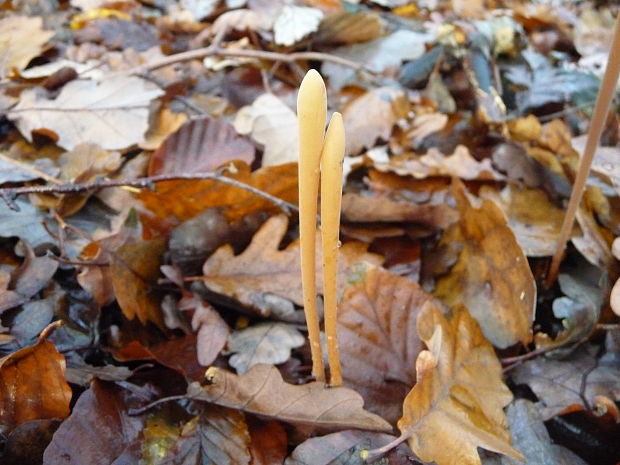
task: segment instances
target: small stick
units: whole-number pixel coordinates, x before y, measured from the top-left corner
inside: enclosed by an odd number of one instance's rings
[[[564,255],[566,244],[570,237],[573,227],[576,214],[584,192],[585,186],[597,145],[604,127],[605,120],[611,104],[620,72],[620,18],[616,18],[614,33],[608,59],[608,63],[604,74],[595,105],[592,120],[588,132],[584,151],[574,183],[564,220],[560,231],[556,249],[551,262],[545,283],[548,288],[553,285],[557,277],[561,261]]]
[[[299,207],[301,268],[304,309],[308,329],[312,360],[312,371],[317,381],[324,382],[325,377],[320,340],[320,329],[316,298],[316,223],[320,160],[324,137],[327,110],[326,91],[324,83],[318,72],[311,69],[304,78],[300,86],[297,104],[297,109],[299,124]]]
[[[321,223],[323,275],[324,315],[326,339],[330,371],[330,385],[339,387],[342,383],[342,379],[336,333],[337,321],[337,265],[342,187],[342,166],[345,150],[345,139],[344,126],[341,114],[336,112],[332,116],[327,132],[321,158]]]

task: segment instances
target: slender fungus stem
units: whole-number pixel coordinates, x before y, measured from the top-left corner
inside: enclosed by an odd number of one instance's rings
[[[345,138],[343,121],[340,113],[334,113],[329,124],[321,157],[321,223],[323,275],[324,315],[326,339],[332,386],[338,386],[342,384],[342,379],[336,334],[337,318],[337,263],[342,189],[342,165],[345,149]]]
[[[316,303],[316,223],[320,160],[324,137],[327,109],[325,85],[319,73],[311,69],[306,75],[301,83],[298,96],[297,109],[299,125],[299,210],[301,262],[304,310],[308,329],[313,367],[312,371],[317,381],[325,382],[325,375],[321,350],[319,321]]]
[[[605,120],[615,93],[616,86],[620,72],[620,15],[616,20],[611,48],[609,53],[607,66],[601,84],[587,136],[586,144],[583,155],[580,161],[580,166],[574,182],[573,188],[556,247],[547,275],[546,282],[547,287],[551,287],[556,280],[567,243],[571,234],[577,210],[581,201],[590,169],[595,153],[597,145],[604,127]]]

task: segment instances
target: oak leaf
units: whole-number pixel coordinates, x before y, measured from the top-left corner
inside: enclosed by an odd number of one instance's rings
[[[484,337],[479,326],[462,305],[454,306],[450,319],[446,318],[438,306],[429,302],[424,307],[418,319],[417,326],[419,335],[429,349],[420,353],[416,362],[417,383],[405,399],[403,406],[403,416],[397,424],[403,436],[407,437],[411,449],[424,461],[434,461],[439,465],[480,465],[481,461],[477,451],[477,446],[522,460],[521,454],[510,445],[510,435],[507,429],[507,419],[502,409],[512,401],[512,394],[502,380],[502,368],[492,346]]]
[[[213,403],[218,405],[293,424],[332,429],[353,428],[377,431],[392,431],[391,426],[382,418],[363,409],[363,400],[359,394],[352,390],[344,387],[327,388],[324,383],[314,382],[303,385],[292,385],[284,382],[280,373],[274,366],[260,364],[253,367],[244,375],[238,376],[215,367],[209,368],[205,376],[209,384],[202,386],[198,383],[191,383],[188,388],[188,397]]]
[[[283,214],[269,219],[254,236],[249,246],[240,254],[235,256],[232,247],[227,245],[219,248],[203,265],[203,278],[206,286],[211,290],[234,298],[243,304],[260,312],[263,316],[267,316],[272,312],[270,302],[272,296],[289,300],[298,305],[303,305],[301,279],[299,245],[298,240],[290,244],[284,249],[279,251],[279,246],[286,231],[288,220]],[[365,244],[350,242],[340,248],[340,257],[338,270],[340,289],[344,283],[346,274],[353,264],[362,261],[378,262],[378,255],[367,253]],[[317,257],[317,288],[322,290],[322,277],[320,271],[321,258]],[[321,249],[317,242],[317,251]],[[321,238],[317,234],[317,241]]]
[[[65,379],[65,370],[66,364],[64,356],[59,353],[51,342],[43,340],[33,345],[26,347],[0,359],[0,432],[5,433],[9,432],[18,425],[37,419],[65,418],[70,414],[69,405],[71,399],[72,391]]]
[[[0,19],[0,36],[2,39],[0,42],[0,78],[4,79],[8,77],[15,71],[20,71],[27,66],[30,61],[41,53],[46,42],[54,35],[53,31],[42,30],[43,22],[42,17],[11,16]]]
[[[163,91],[143,79],[132,76],[118,76],[99,82],[88,80],[75,80],[66,84],[55,99],[50,99],[38,88],[25,90],[21,93],[19,103],[8,113],[8,117],[15,123],[25,138],[32,142],[32,131],[44,129],[53,132],[57,137],[57,145],[72,151],[79,143],[92,142],[107,150],[122,149],[143,141],[148,127],[149,105],[152,100],[162,95]]]
[[[416,319],[424,303],[434,299],[415,283],[399,276],[391,274],[385,270],[360,264],[351,276],[352,281],[338,307],[338,341],[341,355],[343,376],[345,384],[360,393],[371,410],[391,421],[396,421],[401,414],[402,399],[415,382],[415,361],[422,348],[422,343],[416,332]]]
[[[479,208],[475,208],[470,202],[462,182],[455,180],[453,184],[453,191],[461,216],[460,222],[449,229],[442,239],[442,243],[451,242],[462,243],[463,247],[456,263],[452,268],[450,273],[438,282],[435,294],[450,306],[460,302],[464,303],[481,326],[485,335],[495,347],[505,348],[520,342],[526,344],[531,341],[532,335],[531,328],[536,300],[536,289],[534,280],[526,258],[507,224],[502,211],[493,201],[483,200]]]

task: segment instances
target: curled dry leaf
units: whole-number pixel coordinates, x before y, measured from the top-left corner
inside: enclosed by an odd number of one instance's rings
[[[219,248],[204,264],[203,275],[205,285],[211,290],[234,298],[243,304],[255,310],[267,317],[271,312],[273,297],[292,301],[298,305],[303,305],[301,281],[299,242],[295,241],[282,250],[278,249],[286,231],[288,220],[283,214],[268,219],[254,236],[249,246],[240,254],[235,256],[232,247],[227,245]],[[345,277],[352,265],[361,261],[379,263],[379,256],[366,252],[367,246],[357,242],[348,242],[339,249],[341,257],[338,270],[340,290],[345,281]],[[317,256],[317,288],[322,289],[322,274],[320,270],[321,259]],[[322,248],[317,244],[317,254]],[[317,242],[321,238],[317,234]]]
[[[507,224],[503,213],[493,201],[483,200],[479,208],[475,208],[470,202],[463,184],[456,179],[453,183],[453,191],[461,216],[460,222],[449,229],[442,239],[442,243],[456,242],[464,244],[457,261],[448,275],[439,280],[435,294],[450,306],[460,302],[464,303],[481,326],[484,334],[495,347],[505,348],[520,342],[527,344],[532,340],[531,326],[533,321],[536,298],[536,289],[534,280],[526,258]]]
[[[265,199],[245,190],[216,181],[209,180],[190,182],[184,180],[158,183],[157,193],[147,188],[141,191],[140,198],[147,209],[160,218],[173,216],[182,221],[192,218],[207,208],[214,207],[227,207],[226,216],[230,221],[234,221],[252,213],[263,210],[270,211],[277,211],[277,207]],[[296,203],[298,194],[297,178],[298,169],[296,163],[267,167],[251,172],[249,166],[244,163],[234,163],[234,171],[230,177],[244,183],[287,201]]]
[[[180,439],[168,451],[163,460],[156,462],[162,465],[195,464],[226,464],[245,465],[249,464],[252,458],[250,454],[250,436],[243,412],[211,405],[206,411],[183,426]]]
[[[110,274],[115,295],[124,315],[131,320],[137,317],[142,324],[149,322],[154,323],[163,329],[165,327],[159,301],[154,291],[157,279],[160,274],[159,269],[161,257],[165,249],[165,242],[161,240],[152,240],[126,244],[117,249],[115,253],[111,255]]]
[[[128,415],[128,408],[122,392],[116,385],[95,380],[89,389],[82,394],[74,407],[70,417],[64,421],[54,435],[52,441],[44,452],[43,465],[105,465],[139,462],[140,446],[137,440],[144,427],[144,421],[141,417]]]
[[[170,174],[180,174],[187,173],[189,169],[192,173],[211,172],[220,166],[233,160],[240,160],[250,164],[254,159],[254,148],[250,141],[238,135],[230,124],[222,120],[212,118],[208,115],[188,121],[167,138],[151,157],[149,167],[149,175]]]
[[[255,141],[265,147],[261,166],[270,166],[298,161],[298,126],[296,114],[280,99],[272,94],[263,94],[256,99],[251,106],[247,106],[240,109],[234,121],[234,128],[239,134],[248,135]]]
[[[528,361],[517,367],[511,376],[515,382],[529,385],[540,400],[538,405],[540,413],[545,421],[557,415],[577,410],[592,409],[598,406],[597,397],[608,398],[616,402],[620,401],[620,370],[614,360],[598,359],[596,353],[598,348],[591,346],[577,349],[570,357],[560,360],[556,360],[543,357]]]
[[[344,382],[362,395],[369,409],[390,421],[396,421],[401,414],[402,400],[415,381],[415,361],[423,345],[416,332],[416,321],[423,304],[433,298],[413,282],[382,269],[360,264],[351,275],[351,282],[338,309],[338,336]]]
[[[72,151],[79,143],[92,142],[107,150],[122,149],[143,141],[148,126],[149,106],[152,100],[162,95],[163,91],[144,79],[133,76],[118,76],[99,82],[87,80],[75,80],[66,84],[55,99],[50,99],[38,88],[25,90],[21,93],[19,103],[8,113],[8,117],[15,123],[25,138],[32,142],[32,131],[43,130],[53,132],[57,138],[57,145]]]
[[[27,66],[30,61],[41,53],[46,42],[54,35],[54,31],[47,31],[43,30],[43,21],[41,17],[11,16],[0,19],[0,37],[2,37],[0,44],[0,78],[4,79],[8,77],[16,71],[21,71]]]
[[[417,326],[419,335],[429,349],[420,353],[416,362],[417,383],[405,399],[403,406],[403,416],[397,424],[403,436],[407,437],[412,450],[424,461],[434,461],[439,465],[480,465],[481,461],[477,451],[479,447],[522,460],[521,454],[510,445],[510,435],[503,409],[512,399],[512,394],[502,379],[502,368],[492,346],[484,337],[479,326],[462,304],[453,308],[451,318],[447,319],[436,304],[427,302],[418,318]]]
[[[242,330],[233,332],[228,338],[228,352],[233,354],[229,360],[229,364],[236,369],[238,374],[244,374],[253,366],[260,363],[274,365],[286,362],[290,357],[291,349],[304,345],[305,338],[294,325],[273,322],[255,325]]]
[[[292,385],[284,382],[278,369],[272,366],[260,364],[255,366],[244,375],[238,376],[226,371],[213,367],[207,370],[206,378],[211,383],[203,386],[193,382],[188,388],[188,397],[209,402],[261,416],[275,419],[293,424],[332,429],[353,428],[366,430],[391,431],[391,426],[380,417],[364,410],[362,397],[351,389],[340,387],[327,388],[324,383],[314,382],[303,385]]]
[[[69,406],[71,399],[72,391],[65,379],[65,369],[66,365],[64,356],[59,353],[51,342],[43,340],[31,346],[23,348],[0,359],[0,432],[7,433],[17,426],[26,422],[37,419],[65,418],[70,414]]]
[[[406,155],[391,158],[389,162],[374,164],[377,170],[385,172],[393,172],[402,176],[412,176],[419,179],[440,176],[455,177],[465,180],[503,180],[504,176],[494,169],[489,158],[478,161],[474,159],[467,148],[459,144],[452,155],[446,156],[439,150],[431,147],[424,156]]]
[[[346,131],[346,154],[355,155],[364,148],[373,148],[377,139],[389,140],[393,126],[400,118],[404,118],[409,111],[409,103],[403,90],[391,87],[380,87],[369,91],[355,100],[344,109],[343,118]]]

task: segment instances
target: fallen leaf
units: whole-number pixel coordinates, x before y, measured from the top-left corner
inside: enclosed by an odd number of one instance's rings
[[[316,8],[305,7],[285,4],[282,8],[275,19],[273,27],[274,35],[274,42],[278,45],[290,46],[294,44],[304,37],[317,30],[324,15],[322,11]]]
[[[91,465],[104,465],[128,463],[138,463],[140,455],[140,446],[137,440],[144,426],[144,418],[137,416],[128,416],[126,401],[120,389],[113,384],[95,380],[89,389],[80,396],[69,418],[63,422],[54,435],[43,456],[43,465],[81,465],[87,463]]]
[[[23,348],[0,359],[0,431],[5,434],[22,424],[32,420],[41,419],[66,418],[69,414],[72,391],[65,379],[65,357],[59,353],[51,342],[43,340],[31,346]]]
[[[250,418],[248,421],[251,439],[250,449],[252,457],[252,465],[282,465],[288,452],[288,440],[286,432],[281,424],[275,421],[271,421],[267,423]]]
[[[156,115],[153,122],[151,123],[143,141],[138,145],[145,150],[156,150],[164,141],[169,136],[177,131],[188,119],[187,115],[183,113],[178,113],[171,111],[167,106],[160,111]]]
[[[362,43],[379,38],[383,33],[386,25],[378,13],[371,10],[353,12],[349,11],[339,10],[324,18],[314,39],[314,42],[323,45]]]
[[[452,268],[449,274],[438,281],[435,294],[450,306],[460,302],[464,303],[479,323],[485,336],[496,347],[505,348],[520,342],[527,345],[532,339],[532,326],[536,300],[536,287],[528,262],[513,233],[507,225],[503,213],[495,203],[484,199],[478,209],[471,204],[464,186],[456,179],[453,184],[453,194],[456,199],[461,216],[460,222],[451,227],[444,235],[442,242],[461,242],[463,246],[456,264]]]
[[[193,299],[195,308],[191,323],[194,331],[198,330],[196,338],[196,350],[198,362],[202,366],[208,366],[212,364],[226,344],[230,332],[228,326],[217,311],[210,305],[197,296]]]
[[[236,369],[237,373],[241,375],[257,364],[280,364],[286,362],[290,357],[291,349],[304,345],[305,339],[296,327],[288,324],[273,322],[254,325],[242,330],[236,331],[229,336],[227,352],[233,354],[229,360],[229,364]]]
[[[162,460],[157,462],[162,465],[223,464],[248,465],[252,458],[250,454],[250,436],[244,416],[242,412],[216,406],[210,406],[206,411],[183,426],[180,439],[168,452]]]
[[[206,377],[210,384],[202,386],[196,382],[188,386],[188,397],[243,411],[249,413],[294,424],[333,429],[348,428],[381,431],[391,431],[391,426],[380,417],[364,410],[362,397],[351,389],[340,387],[326,387],[324,383],[314,382],[303,385],[292,385],[284,382],[278,369],[272,366],[259,364],[250,369],[246,374],[239,376],[212,366],[207,370]]]
[[[249,9],[242,8],[240,9],[228,11],[219,16],[213,23],[212,28],[214,33],[217,34],[223,31],[233,30],[244,31],[257,31],[270,28],[272,22],[265,16]]]
[[[448,321],[438,306],[429,302],[425,304],[417,324],[419,335],[429,349],[420,353],[416,362],[417,383],[405,399],[403,406],[403,416],[397,424],[403,435],[407,437],[411,449],[424,461],[434,461],[439,465],[480,465],[481,461],[477,451],[479,447],[507,455],[522,460],[521,454],[510,445],[510,435],[503,409],[512,399],[512,394],[502,379],[502,368],[492,346],[483,336],[479,326],[462,305],[455,306]]]
[[[377,139],[388,140],[394,125],[400,118],[404,118],[409,111],[409,103],[403,90],[391,87],[380,87],[367,92],[350,103],[343,111],[343,118],[346,134],[346,153],[351,156],[358,153],[364,148],[373,148]]]
[[[158,183],[156,192],[146,189],[142,190],[139,196],[146,208],[160,218],[175,217],[181,221],[189,219],[208,208],[217,207],[227,207],[225,211],[228,221],[235,221],[258,211],[265,211],[269,212],[278,211],[272,203],[248,191],[216,181],[210,180],[190,182],[184,180]],[[229,174],[232,178],[287,201],[297,203],[298,187],[297,183],[298,169],[296,163],[267,167],[251,172],[249,166],[244,163],[235,163],[234,168],[234,174]]]
[[[25,90],[21,94],[19,104],[6,114],[17,126],[22,134],[27,140],[32,141],[32,131],[43,129],[55,133],[58,145],[68,150],[72,150],[79,144],[85,142],[94,143],[105,149],[111,150],[122,149],[143,141],[148,125],[149,105],[152,100],[162,95],[162,91],[147,81],[133,76],[121,76],[109,78],[100,82],[86,80],[75,80],[66,84],[55,99],[50,99],[38,88]]]
[[[360,264],[350,276],[350,283],[338,308],[338,340],[342,364],[342,372],[345,384],[360,393],[369,409],[391,422],[397,421],[402,412],[402,400],[415,382],[414,362],[422,348],[422,343],[416,333],[416,321],[423,304],[434,299],[415,283],[381,269]]]
[[[503,180],[505,177],[494,169],[490,160],[485,158],[481,162],[474,159],[467,148],[459,144],[452,155],[447,156],[435,148],[430,148],[424,156],[411,155],[392,157],[388,163],[375,163],[375,169],[385,172],[393,172],[402,176],[412,176],[418,179],[439,176],[455,177],[465,180]]]
[[[158,298],[154,291],[160,273],[159,269],[161,257],[165,249],[165,243],[162,239],[125,244],[115,251],[111,256],[110,273],[115,295],[125,317],[131,320],[137,318],[143,324],[150,322],[155,324],[161,328],[165,328]]]
[[[193,20],[198,22],[204,20],[214,12],[219,2],[218,0],[181,0],[180,3],[183,9],[187,10],[192,14]]]
[[[525,362],[515,368],[512,374],[512,378],[516,383],[528,385],[540,400],[537,405],[539,411],[545,421],[555,416],[573,411],[595,409],[597,405],[597,396],[606,397],[616,402],[620,401],[620,370],[614,360],[598,359],[597,354],[597,348],[593,346],[585,346],[577,349],[568,357],[560,360],[556,360],[545,357],[541,357]]]
[[[263,94],[254,101],[251,106],[246,106],[240,109],[235,117],[234,128],[239,134],[248,135],[255,141],[265,147],[261,166],[271,166],[298,161],[298,126],[296,114],[280,99],[272,94]]]
[[[479,192],[480,198],[493,200],[502,210],[506,216],[508,225],[511,229],[526,256],[537,257],[551,256],[555,251],[557,240],[564,216],[564,210],[551,202],[546,194],[539,189],[528,189],[510,183],[499,192],[488,186],[482,186]]]
[[[150,176],[164,174],[186,174],[190,169],[192,173],[212,172],[222,165],[233,160],[240,160],[250,164],[254,159],[254,147],[248,140],[238,135],[230,124],[222,120],[204,116],[187,122],[167,138],[151,157],[148,172]]]
[[[54,31],[47,31],[43,29],[43,19],[39,16],[28,17],[24,16],[9,16],[0,20],[0,35],[3,39],[0,43],[0,78],[4,79],[9,77],[16,72],[23,70],[31,60],[42,53],[43,47],[54,34]]]
[[[50,442],[56,429],[60,426],[61,421],[57,419],[48,419],[44,420],[34,420],[23,424],[14,429],[6,439],[3,449],[3,453],[0,454],[0,460],[3,465],[30,465],[35,463],[40,464],[42,461],[44,451]]]
[[[49,220],[44,211],[38,208],[25,199],[20,197],[14,201],[17,206],[18,210],[14,210],[9,207],[6,202],[0,200],[0,224],[2,224],[2,228],[0,228],[0,237],[18,237],[29,244],[30,247],[35,248],[45,243],[53,244],[57,241],[50,234],[48,230],[42,225]]]
[[[299,242],[295,241],[280,251],[279,247],[287,228],[288,219],[282,214],[268,219],[254,236],[249,246],[240,255],[234,255],[233,249],[228,245],[221,247],[212,254],[203,266],[203,279],[205,284],[211,291],[226,295],[257,311],[264,316],[272,314],[270,296],[287,299],[298,305],[303,305],[300,264]],[[378,256],[365,251],[368,246],[355,242],[347,242],[340,249],[340,259],[338,263],[338,277],[340,293],[351,266],[361,261],[378,262]],[[322,290],[322,274],[320,270],[321,259],[317,257],[317,288]],[[317,242],[317,251],[321,250]]]
[[[351,193],[344,193],[342,199],[342,211],[343,219],[350,222],[396,222],[413,223],[431,227],[435,229],[444,229],[458,220],[458,214],[454,208],[447,204],[419,204],[412,202],[398,202],[384,196],[377,197]]]
[[[352,430],[346,430],[322,436],[308,439],[296,447],[286,461],[284,465],[364,465],[368,463],[362,456],[364,451],[381,447],[396,439],[389,434]],[[385,458],[390,465],[411,465],[411,451],[404,443],[390,451]],[[371,462],[376,464],[384,462]]]

